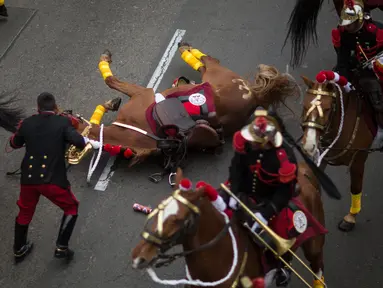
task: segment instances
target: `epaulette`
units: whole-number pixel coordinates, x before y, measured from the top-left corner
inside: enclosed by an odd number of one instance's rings
[[[339,48],[341,45],[341,32],[339,28],[337,28],[332,30],[332,41],[333,45],[335,48]]]
[[[377,31],[377,27],[376,25],[372,23],[368,23],[365,28],[369,33],[376,33]]]
[[[278,171],[279,177],[279,181],[282,183],[287,183],[295,179],[296,179],[296,177],[297,165],[293,163],[290,162],[287,156],[285,149],[281,148],[277,150],[277,158],[279,159],[280,163],[280,167]]]
[[[241,131],[238,131],[234,134],[233,139],[233,147],[236,152],[240,153],[245,154],[245,145],[247,141],[243,137],[240,132]]]

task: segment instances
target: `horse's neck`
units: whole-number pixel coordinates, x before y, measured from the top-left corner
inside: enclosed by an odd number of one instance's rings
[[[233,251],[231,239],[228,231],[227,230],[223,236],[219,235],[224,228],[225,222],[224,218],[207,199],[203,199],[200,208],[200,218],[198,221],[198,226],[196,232],[192,235],[187,237],[183,244],[184,251],[188,251],[196,249],[204,244],[208,243],[216,237],[221,237],[213,246],[191,254],[186,257],[186,262],[192,278],[197,278],[206,281],[216,281],[216,280],[224,277],[232,265]],[[220,265],[217,269],[217,264]]]

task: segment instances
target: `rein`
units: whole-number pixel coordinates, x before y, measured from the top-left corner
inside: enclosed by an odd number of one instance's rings
[[[180,195],[180,190],[178,189],[167,199],[162,202],[152,213],[148,215],[145,227],[147,226],[148,221],[158,214],[157,221],[157,235],[153,235],[152,233],[145,231],[141,235],[147,242],[151,243],[159,248],[160,252],[157,257],[152,260],[152,263],[155,263],[155,268],[167,266],[178,258],[187,256],[194,253],[204,250],[213,246],[224,237],[228,231],[230,235],[232,243],[234,257],[231,269],[225,277],[217,281],[211,282],[204,282],[198,279],[194,281],[191,277],[187,265],[186,266],[186,271],[188,280],[184,279],[178,280],[165,280],[159,279],[155,272],[152,268],[148,268],[147,272],[154,282],[165,285],[178,285],[182,284],[186,285],[209,286],[216,286],[223,283],[232,277],[238,262],[238,251],[237,242],[232,229],[230,220],[226,214],[221,212],[225,219],[225,226],[212,240],[194,249],[178,253],[166,254],[166,251],[179,244],[185,229],[181,229],[180,231],[167,239],[162,239],[163,225],[163,215],[165,207],[173,200],[178,201],[184,205],[192,211],[193,220],[187,219],[183,221],[183,228],[194,230],[196,222],[195,219],[199,219],[200,213],[199,207],[195,205]],[[189,221],[193,221],[191,227],[187,224]],[[165,261],[158,262],[156,261],[163,259]]]

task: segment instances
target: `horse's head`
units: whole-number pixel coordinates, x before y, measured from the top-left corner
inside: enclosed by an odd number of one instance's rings
[[[332,120],[333,113],[332,112],[336,106],[337,89],[331,82],[319,83],[313,81],[304,76],[301,76],[308,88],[304,97],[303,102],[302,121],[301,125],[304,133],[301,143],[303,148],[306,153],[315,159],[319,153],[319,145],[320,137],[322,137],[329,127]]]
[[[200,214],[199,203],[200,199],[205,195],[203,186],[193,191],[191,187],[187,187],[190,182],[188,179],[183,179],[182,170],[179,168],[176,175],[176,187],[183,186],[185,188],[175,190],[172,195],[160,203],[156,209],[149,215],[142,234],[143,239],[139,243],[132,251],[133,268],[138,269],[142,269],[150,266],[154,264],[159,260],[169,259],[161,257],[165,252],[173,247],[182,243],[188,235],[194,233],[197,226],[197,221]]]

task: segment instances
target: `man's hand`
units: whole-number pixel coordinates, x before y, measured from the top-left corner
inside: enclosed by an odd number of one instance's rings
[[[100,149],[101,145],[99,141],[93,140],[86,137],[83,137],[85,142],[86,143],[90,143],[92,145],[93,149]]]
[[[259,220],[266,225],[268,225],[268,221],[263,217],[261,213],[257,212],[256,211],[255,215]],[[254,232],[261,227],[259,223],[258,222],[254,220],[255,221],[251,228],[252,231]]]

